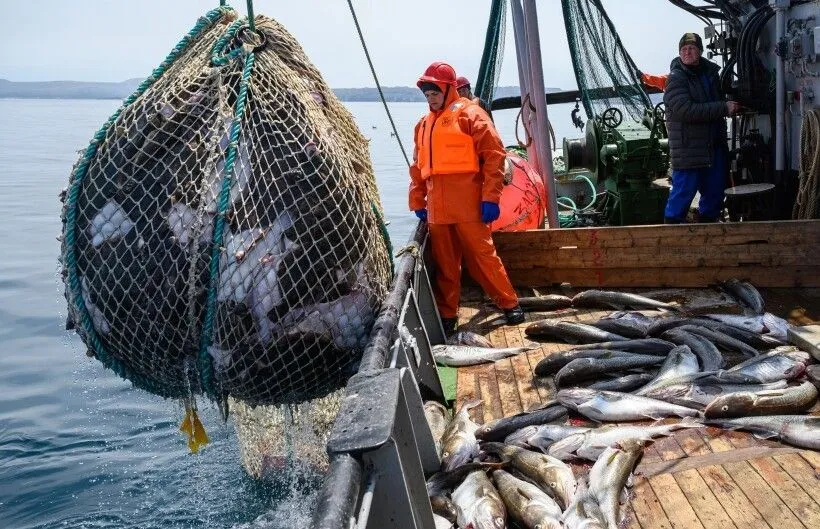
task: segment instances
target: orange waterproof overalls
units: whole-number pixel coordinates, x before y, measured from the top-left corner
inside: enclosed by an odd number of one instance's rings
[[[459,304],[462,258],[471,275],[500,309],[511,309],[518,305],[517,295],[495,250],[489,226],[481,221],[481,201],[499,203],[503,182],[503,171],[506,154],[500,138],[488,116],[479,106],[464,98],[459,98],[454,88],[441,85],[442,92],[447,94],[442,110],[429,112],[416,126],[414,160],[410,170],[409,208],[413,211],[426,208],[432,255],[437,267],[435,290],[436,303],[442,318],[456,318]]]

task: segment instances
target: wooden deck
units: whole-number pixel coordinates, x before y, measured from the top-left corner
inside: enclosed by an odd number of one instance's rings
[[[659,439],[647,448],[638,469],[629,504],[626,508],[627,527],[647,529],[664,528],[775,529],[820,528],[820,453],[798,449],[776,442],[760,440],[748,434],[707,427],[682,430],[667,438]],[[478,398],[484,403],[470,411],[473,420],[482,423],[526,410],[552,398],[555,390],[550,384],[534,385],[533,368],[542,357],[557,351],[569,349],[570,345],[548,343],[533,351],[500,362],[458,369],[457,405]],[[497,313],[484,302],[476,290],[466,289],[459,317],[460,327],[484,334],[498,347],[515,346],[531,341],[524,336],[524,328],[531,322],[546,316],[574,321],[593,321],[610,311],[582,311],[571,309],[544,314],[529,313],[525,324],[516,327],[504,326]],[[807,309],[809,315],[820,318],[820,290],[779,290],[764,290],[768,310],[785,318],[797,306]],[[704,290],[679,290],[691,305],[707,307],[721,301],[717,294]],[[521,290],[520,295],[533,295],[533,290]],[[559,292],[545,289],[537,291],[542,294]]]

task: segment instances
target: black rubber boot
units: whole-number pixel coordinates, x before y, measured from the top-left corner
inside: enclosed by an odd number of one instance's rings
[[[453,334],[455,330],[457,322],[457,318],[442,318],[441,321],[445,336],[449,336]]]
[[[508,325],[516,325],[525,322],[525,315],[523,311],[519,305],[511,309],[504,310],[506,321]]]

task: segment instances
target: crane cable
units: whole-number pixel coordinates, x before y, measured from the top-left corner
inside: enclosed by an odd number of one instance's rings
[[[352,15],[355,26],[372,74],[377,88],[395,136],[408,167],[411,165],[408,157],[398,132],[390,111],[380,84],[374,67],[367,47],[364,38],[356,13],[351,0],[347,0],[348,5]]]

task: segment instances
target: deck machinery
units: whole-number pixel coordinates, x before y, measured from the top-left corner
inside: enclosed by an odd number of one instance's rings
[[[640,122],[623,118],[623,114],[617,107],[611,107],[587,123],[585,137],[576,139],[564,138],[564,157],[568,171],[582,168],[587,169],[595,175],[598,182],[602,182],[606,193],[601,208],[606,225],[634,225],[662,223],[664,207],[669,194],[669,187],[655,184],[655,180],[666,176],[669,164],[668,147],[662,105],[658,105],[651,111],[647,111]]]

